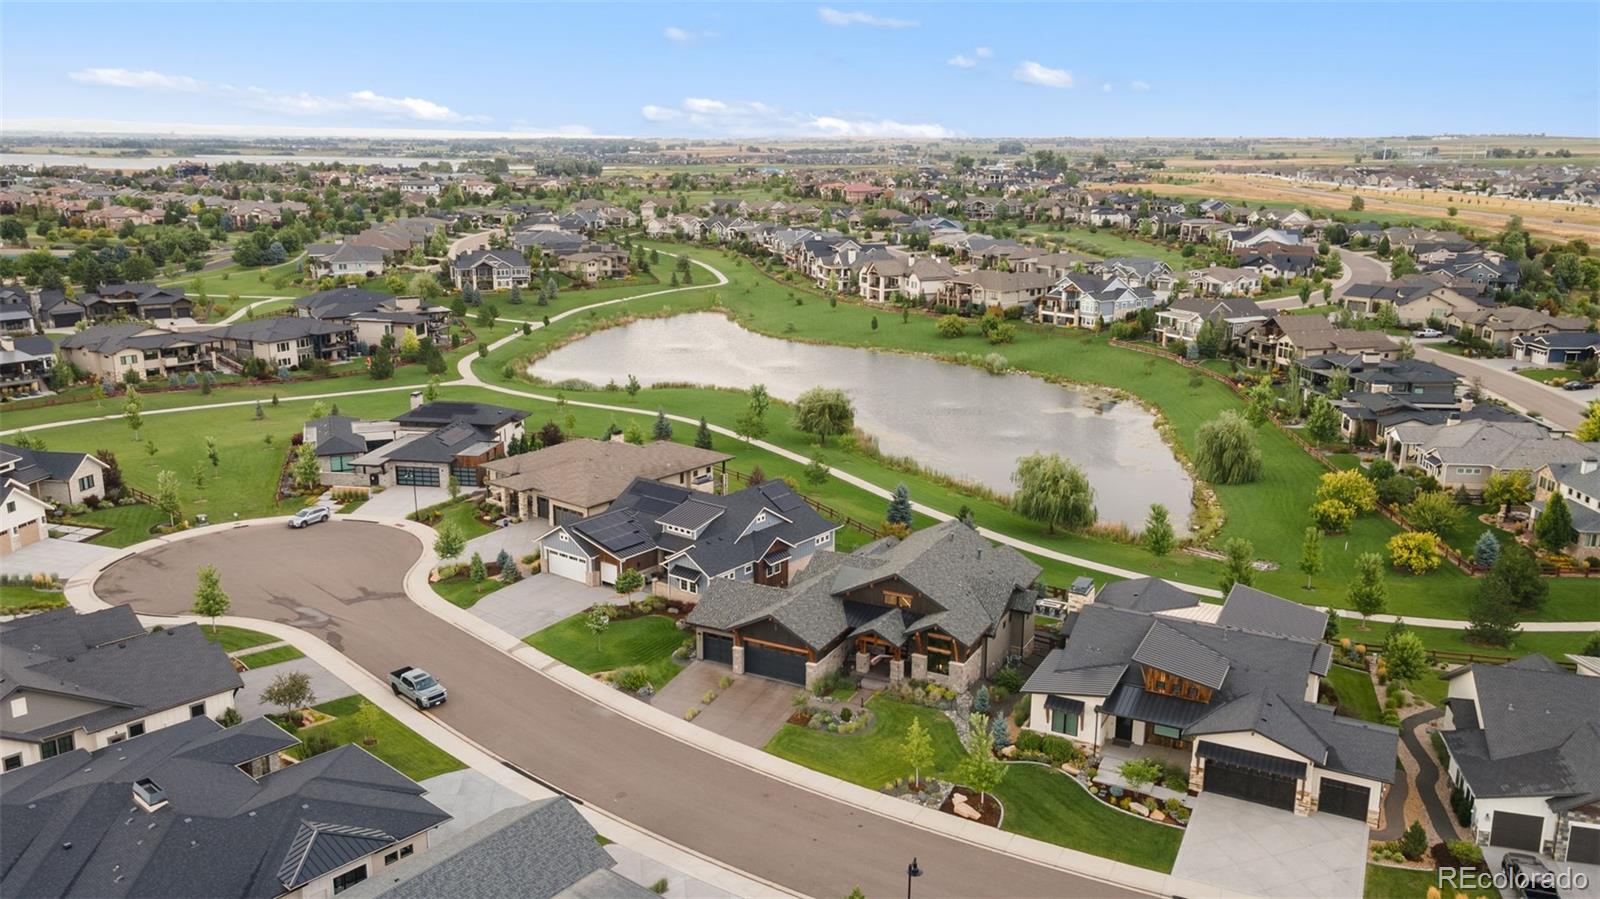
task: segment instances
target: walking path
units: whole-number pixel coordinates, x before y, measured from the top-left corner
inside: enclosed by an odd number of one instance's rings
[[[1145,573],[1062,552],[980,526],[979,534],[1023,552],[1120,578],[1145,578]],[[667,288],[576,307],[549,317],[551,323],[599,308],[681,292],[728,285],[729,279],[718,269],[702,261],[691,259],[691,263],[709,272],[716,279],[711,283]],[[471,386],[503,394],[550,403],[558,401],[554,396],[483,381],[472,367],[479,355],[470,353],[457,361],[458,378],[440,386]],[[349,396],[417,390],[417,385],[401,385],[286,397],[283,402],[326,400]],[[1527,632],[1567,632],[1600,630],[1600,621],[1523,622],[1520,627]],[[890,499],[892,491],[846,471],[829,466],[831,476],[882,499]],[[30,432],[91,422],[121,420],[119,413],[25,426],[0,433]],[[145,416],[171,414],[204,409],[252,406],[258,401],[252,399],[145,411]],[[630,415],[649,414],[633,407],[564,398],[569,405]],[[809,464],[810,457],[762,440],[750,440],[746,443],[800,464]],[[1406,617],[1407,624],[1458,630],[1467,629],[1469,622],[1454,619]],[[1214,600],[1223,596],[1216,588],[1175,581],[1171,582],[1183,590]],[[954,518],[951,513],[914,501],[912,508],[939,522]],[[490,353],[523,336],[520,330],[489,344]],[[507,318],[502,320],[537,330],[545,327],[544,322]],[[667,419],[697,427],[699,419],[668,413]],[[709,424],[711,431],[737,439],[744,439],[730,428]],[[1368,617],[1369,622],[1392,623],[1402,616],[1376,614]],[[1357,612],[1335,609],[1342,618],[1360,618]]]
[[[1415,786],[1434,831],[1440,841],[1457,839],[1456,817],[1440,797],[1441,772],[1431,745],[1423,742],[1418,733],[1426,733],[1427,724],[1444,716],[1444,710],[1435,708],[1409,716],[1401,722],[1400,733],[1406,751],[1410,753],[1416,764]],[[1401,822],[1401,828],[1406,827],[1406,822]]]

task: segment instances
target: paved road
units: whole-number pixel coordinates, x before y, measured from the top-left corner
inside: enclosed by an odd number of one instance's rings
[[[451,688],[451,702],[433,714],[490,750],[564,791],[706,855],[793,889],[820,897],[845,895],[858,884],[868,896],[898,896],[910,858],[918,856],[927,874],[917,882],[917,896],[1129,896],[1140,895],[936,835],[805,791],[688,746],[594,704],[427,613],[404,597],[402,575],[421,552],[417,539],[397,529],[369,523],[335,522],[300,531],[255,526],[168,544],[111,566],[95,584],[101,598],[154,614],[187,613],[199,565],[217,563],[235,614],[279,621],[306,629],[378,676],[404,664],[423,664]]]
[[[1390,271],[1388,263],[1373,256],[1360,253],[1340,247],[1338,252],[1345,267],[1349,270],[1351,277],[1342,284],[1336,287],[1333,293],[1334,300],[1342,297],[1353,284],[1367,284],[1380,283],[1389,279]]]
[[[1588,401],[1600,395],[1600,391],[1574,392],[1570,393],[1544,385],[1516,373],[1480,360],[1470,359],[1444,352],[1419,344],[1416,348],[1417,358],[1432,362],[1457,373],[1470,382],[1474,378],[1481,378],[1483,390],[1521,409],[1538,412],[1550,423],[1571,430],[1582,421]]]

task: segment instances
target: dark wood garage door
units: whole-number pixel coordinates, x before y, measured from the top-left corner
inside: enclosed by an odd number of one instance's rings
[[[771,648],[757,644],[745,642],[745,672],[787,682],[804,685],[805,677],[806,656]]]
[[[1572,825],[1566,862],[1573,863],[1600,864],[1600,828]]]
[[[1493,815],[1490,839],[1490,845],[1538,852],[1541,847],[1541,834],[1543,821],[1540,817],[1499,811],[1495,811]]]
[[[1333,814],[1362,821],[1366,821],[1370,794],[1370,788],[1351,783],[1323,777],[1320,785],[1318,807],[1319,811]]]
[[[707,633],[702,635],[702,659],[709,661],[732,665],[732,638]]]
[[[1224,763],[1214,760],[1207,760],[1204,771],[1204,790],[1291,811],[1294,806],[1295,780]]]

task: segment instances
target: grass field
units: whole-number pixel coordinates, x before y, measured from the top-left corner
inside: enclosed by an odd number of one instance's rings
[[[1184,836],[1181,830],[1137,818],[1106,806],[1063,773],[1041,765],[1025,763],[1007,765],[1007,773],[995,793],[1005,807],[1001,829],[1160,872],[1170,872]]]
[[[0,614],[15,614],[23,612],[59,608],[67,605],[64,596],[60,591],[36,590],[32,587],[9,584],[0,585]]]
[[[411,779],[418,781],[465,768],[463,763],[427,741],[383,710],[378,710],[378,725],[372,734],[360,734],[354,716],[363,701],[358,695],[314,706],[319,711],[334,716],[336,720],[301,730],[298,734],[302,739],[315,732],[332,738],[336,746],[355,743]],[[303,745],[289,750],[303,758]],[[366,738],[376,738],[372,746],[364,743]]]
[[[1368,864],[1365,882],[1364,899],[1425,899],[1430,895],[1429,888],[1438,886],[1437,873],[1432,869],[1418,869],[1400,868],[1387,865]],[[1449,896],[1453,895],[1459,899],[1498,899],[1498,892],[1489,893],[1475,892],[1470,895],[1446,888],[1443,895]]]
[[[902,757],[901,747],[912,720],[920,721],[931,740],[934,751],[934,762],[920,773],[924,776],[951,777],[964,752],[953,725],[939,710],[903,703],[879,695],[868,703],[877,719],[869,729],[854,734],[842,735],[785,723],[764,748],[767,752],[804,766],[871,789],[880,789],[895,779],[911,777],[913,773]]]
[[[472,500],[462,499],[448,505],[443,509],[440,520],[433,525],[437,527],[447,522],[455,524],[459,528],[465,539],[469,540],[492,532],[495,528],[478,520],[476,506]],[[491,558],[485,562],[493,562]]]
[[[496,578],[491,577],[475,584],[467,575],[458,575],[432,583],[435,593],[460,608],[469,609],[484,597],[504,587],[505,583]]]
[[[256,669],[278,664],[300,658],[304,656],[303,652],[291,645],[282,645],[259,651],[238,656],[238,660],[251,669]]]
[[[1337,695],[1343,709],[1354,716],[1369,722],[1381,723],[1382,713],[1371,678],[1366,672],[1360,670],[1333,664],[1326,679]]]
[[[127,547],[151,538],[155,525],[167,523],[167,517],[157,508],[142,503],[124,506],[107,506],[72,517],[67,523],[109,529],[89,541],[100,546]]]
[[[584,613],[578,613],[527,637],[524,642],[588,675],[634,665],[644,665],[651,684],[658,691],[683,669],[672,657],[672,652],[685,642],[686,636],[671,619],[663,616],[651,616],[613,621],[599,638],[585,626]]]
[[[209,624],[202,624],[201,629],[207,640],[217,644],[225,651],[230,653],[258,646],[279,642],[279,637],[248,629],[224,625],[213,627]]]

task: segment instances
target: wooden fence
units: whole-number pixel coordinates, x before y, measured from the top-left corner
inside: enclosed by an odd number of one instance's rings
[[[889,535],[877,527],[861,521],[831,506],[800,493],[796,492],[799,497],[818,513],[847,527],[860,532],[875,540]],[[736,470],[726,469],[726,475],[743,486],[748,486],[751,482],[749,476]]]

